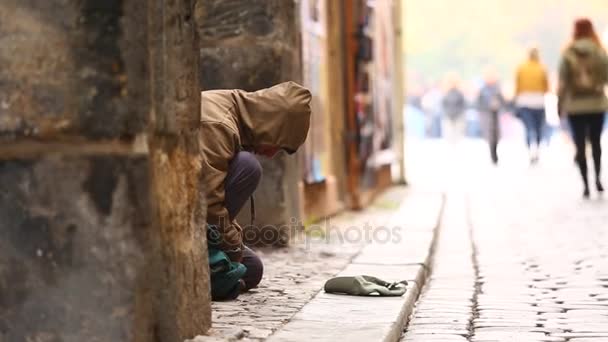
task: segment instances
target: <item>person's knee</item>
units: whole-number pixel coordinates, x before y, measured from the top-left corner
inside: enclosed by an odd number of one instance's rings
[[[263,263],[262,263],[261,259],[258,259],[258,263],[250,280],[247,284],[249,288],[254,288],[258,286],[261,281],[263,277],[264,269]]]
[[[260,163],[257,159],[252,153],[243,151],[237,154],[234,160],[237,166],[242,172],[251,182],[257,186],[262,176],[262,168]]]
[[[262,261],[257,255],[253,255],[243,260],[243,264],[247,267],[247,271],[243,279],[245,286],[244,291],[257,287],[261,281],[263,276],[264,270],[264,266]]]

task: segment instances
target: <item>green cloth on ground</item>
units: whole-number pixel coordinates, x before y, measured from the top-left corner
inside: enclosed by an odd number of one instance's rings
[[[407,281],[403,281],[391,283],[385,281],[372,276],[360,275],[362,276],[353,276],[337,277],[330,279],[325,283],[324,290],[328,293],[361,296],[402,296],[406,291]]]

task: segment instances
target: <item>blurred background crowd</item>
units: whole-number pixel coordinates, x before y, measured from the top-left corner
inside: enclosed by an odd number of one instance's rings
[[[405,108],[408,138],[452,138],[459,136],[482,138],[486,128],[480,115],[483,89],[494,85],[505,102],[500,108],[499,121],[502,139],[506,139],[524,136],[524,122],[517,117],[516,105],[517,71],[533,50],[537,51],[540,61],[545,67],[548,79],[548,90],[543,98],[546,112],[546,125],[543,129],[543,140],[548,143],[557,138],[570,139],[563,129],[567,129],[567,123],[560,124],[557,106],[558,71],[560,56],[571,39],[572,23],[577,18],[584,15],[593,21],[597,32],[604,44],[608,43],[608,21],[607,10],[603,1],[558,1],[548,0],[526,1],[521,0],[505,1],[501,0],[493,1],[473,0],[467,1],[431,0],[422,2],[409,0],[404,21],[406,37],[407,102]],[[451,124],[454,120],[459,122],[455,125]]]

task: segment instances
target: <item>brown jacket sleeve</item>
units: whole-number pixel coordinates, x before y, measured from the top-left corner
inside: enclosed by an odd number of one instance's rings
[[[206,195],[207,203],[207,220],[208,224],[217,226],[218,230],[221,235],[220,248],[226,252],[234,262],[240,260],[242,253],[242,228],[235,222],[231,222],[225,204],[225,194],[224,183],[227,173],[230,160],[233,158],[238,148],[238,139],[235,133],[225,124],[213,122],[203,122],[201,126],[201,149],[203,156],[202,172],[203,184]]]

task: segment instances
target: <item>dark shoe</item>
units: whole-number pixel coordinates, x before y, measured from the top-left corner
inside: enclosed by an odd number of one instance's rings
[[[583,196],[584,199],[589,199],[590,197],[590,191],[587,187],[584,191]]]
[[[539,147],[534,148],[536,149],[529,149],[530,164],[532,165],[536,165],[539,161]],[[540,146],[539,144],[538,146]]]
[[[602,192],[604,192],[604,188],[601,182],[601,181],[597,180],[599,181],[596,181],[596,187],[597,191],[601,193]]]
[[[248,289],[246,284],[244,280],[243,279],[239,279],[239,291],[240,293],[244,293],[248,291],[250,289]]]
[[[530,164],[532,165],[534,165],[538,164],[539,160],[538,156],[534,156],[530,158]]]

